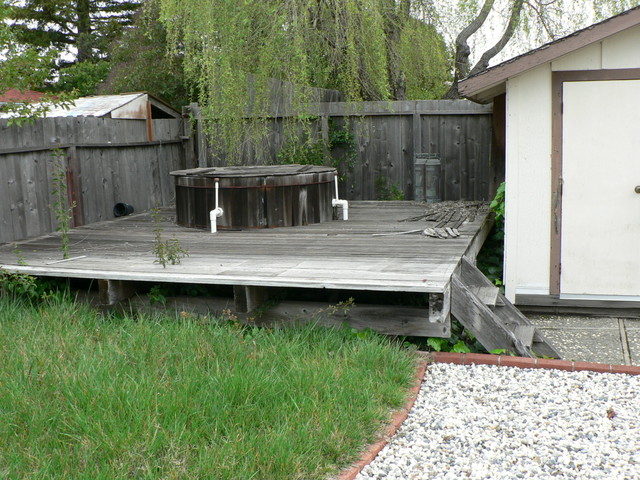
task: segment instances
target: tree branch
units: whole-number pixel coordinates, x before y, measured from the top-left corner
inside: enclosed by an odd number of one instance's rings
[[[461,98],[458,91],[458,81],[468,75],[469,69],[469,58],[471,51],[468,42],[469,38],[479,30],[485,22],[496,0],[485,0],[483,5],[478,15],[457,35],[455,43],[456,46],[454,68],[454,79],[449,91],[445,94],[444,98],[451,99]]]
[[[484,52],[480,59],[470,71],[469,75],[473,75],[487,68],[490,60],[494,57],[503,49],[513,36],[520,20],[520,15],[525,0],[515,0],[512,6],[510,19],[502,36],[496,44]]]
[[[535,12],[536,16],[539,20],[544,30],[551,40],[555,40],[555,34],[551,30],[541,10],[541,8],[537,8],[532,2],[526,1],[525,4]],[[546,7],[556,2],[555,0],[547,3],[543,3],[537,2],[537,5],[540,5],[542,7]]]

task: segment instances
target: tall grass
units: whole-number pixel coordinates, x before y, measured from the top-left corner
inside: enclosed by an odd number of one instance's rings
[[[35,307],[0,295],[0,478],[66,478],[109,479],[119,478],[172,479],[196,478],[219,479],[322,479],[353,459],[388,418],[389,410],[399,407],[411,382],[415,360],[410,353],[375,335],[355,336],[351,332],[308,327],[277,330],[246,329],[196,318],[121,318],[100,316],[86,307],[56,298]]]

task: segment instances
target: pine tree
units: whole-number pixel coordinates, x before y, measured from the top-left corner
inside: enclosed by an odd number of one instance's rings
[[[68,59],[64,59],[59,66],[73,62],[94,61],[106,58],[108,45],[122,33],[123,29],[131,24],[134,13],[143,3],[139,0],[5,0],[5,6],[11,7],[8,14],[17,42],[39,49],[45,50],[52,47],[67,52]]]

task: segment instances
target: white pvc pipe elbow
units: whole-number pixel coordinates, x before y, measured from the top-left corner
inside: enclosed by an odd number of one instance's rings
[[[344,221],[348,220],[348,201],[346,200],[334,199],[332,201],[332,206],[334,207],[338,206],[342,208],[343,220]]]
[[[217,219],[223,215],[223,210],[219,206],[219,179],[215,178],[215,209],[210,211],[211,233],[217,233]]]
[[[332,201],[332,206],[334,207],[338,206],[341,207],[343,216],[343,221],[348,220],[348,201],[339,199],[338,188],[338,177],[336,173],[335,180],[335,197]]]

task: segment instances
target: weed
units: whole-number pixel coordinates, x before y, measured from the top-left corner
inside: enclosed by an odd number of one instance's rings
[[[157,207],[152,210],[151,214],[154,224],[154,228],[153,229],[155,237],[154,243],[152,251],[156,257],[155,263],[160,263],[164,269],[168,263],[172,265],[180,264],[181,259],[189,255],[187,250],[183,249],[178,239],[174,238],[164,240],[162,236],[164,229],[162,226],[162,216],[159,208]]]
[[[389,180],[385,177],[381,176],[376,179],[375,184],[375,195],[377,200],[386,201],[400,201],[405,199],[404,192],[397,185],[393,184],[389,185]]]
[[[482,345],[471,332],[467,331],[457,320],[451,320],[451,336],[448,338],[430,337],[425,339],[415,337],[407,340],[407,342],[413,344],[420,349],[426,349],[431,351],[446,352],[469,353],[488,353]]]
[[[341,301],[334,305],[330,305],[327,309],[319,311],[319,313],[327,312],[331,315],[341,314],[344,315],[348,314],[349,311],[356,306],[354,298],[350,297],[345,301]]]
[[[28,264],[27,263],[23,254],[17,243],[13,243],[13,252],[15,256],[16,254],[18,265],[22,266],[26,266]]]
[[[32,302],[36,302],[46,298],[59,295],[69,296],[68,282],[55,278],[40,278],[18,272],[13,272],[0,268],[0,294],[17,298]]]
[[[76,205],[74,201],[69,206],[67,184],[67,177],[66,158],[64,152],[60,149],[53,149],[51,155],[53,159],[52,179],[54,204],[51,207],[57,222],[57,231],[61,233],[61,250],[63,259],[69,258],[69,233],[73,210]]]
[[[166,305],[168,292],[166,287],[162,285],[154,285],[150,290],[148,294],[149,301],[152,305],[157,303],[163,305]]]
[[[491,210],[495,212],[496,216],[496,222],[503,222],[505,213],[505,197],[506,183],[502,182],[498,188],[494,199],[490,205]]]
[[[492,350],[488,353],[499,355],[503,355],[516,356],[516,355],[517,354],[512,351],[502,348],[499,348]]]
[[[38,299],[41,293],[38,287],[35,277],[26,274],[15,272],[11,272],[0,268],[0,293],[7,294],[12,296],[25,298],[32,301]]]

